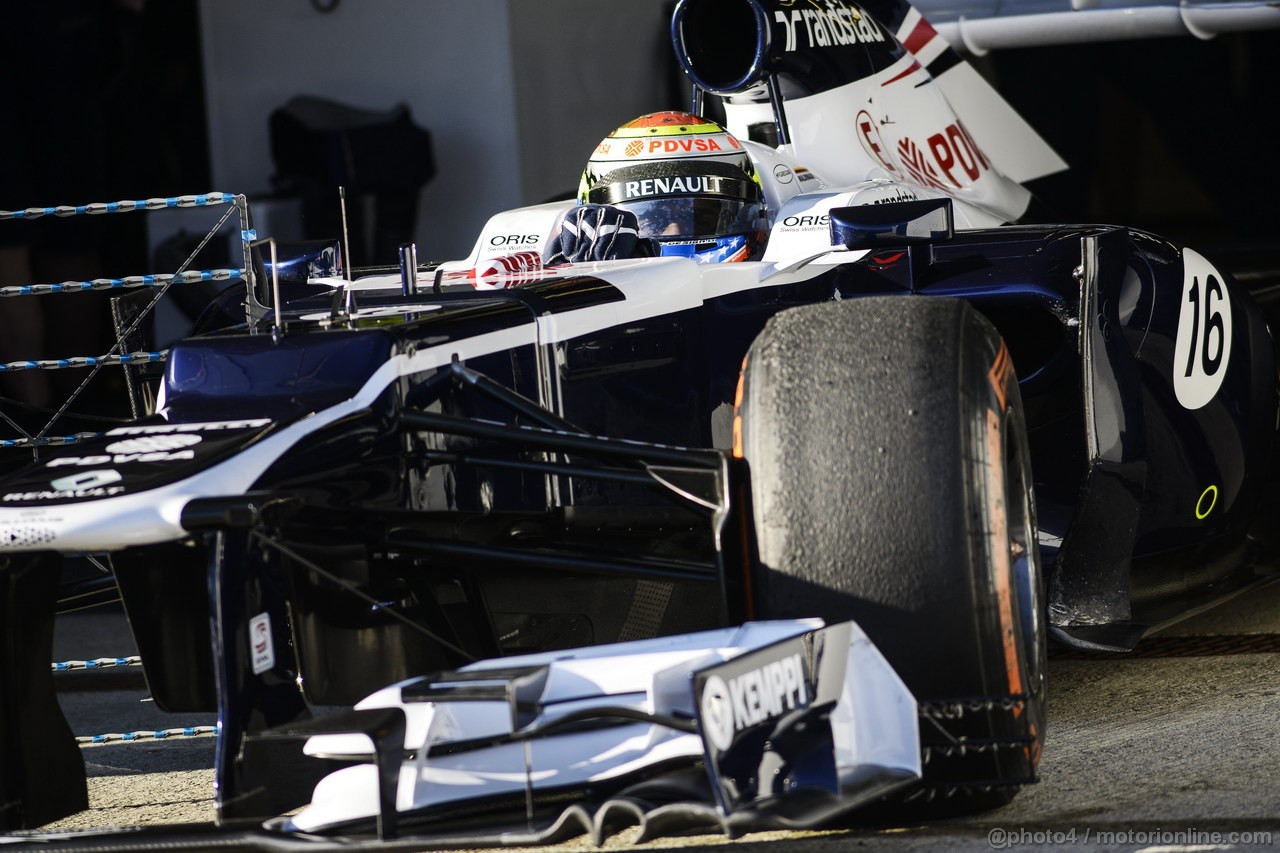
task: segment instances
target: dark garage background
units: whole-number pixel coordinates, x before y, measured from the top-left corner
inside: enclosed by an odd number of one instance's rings
[[[1062,220],[1113,222],[1143,227],[1189,243],[1248,274],[1272,269],[1275,262],[1278,190],[1274,81],[1280,78],[1280,30],[1197,39],[1186,37],[996,52],[973,62],[1072,165],[1071,172],[1041,180],[1034,190]],[[9,5],[0,28],[0,53],[8,62],[1,83],[4,131],[0,136],[0,209],[243,188],[215,186],[201,26],[210,19],[196,0],[60,0]],[[627,76],[625,114],[598,106],[596,124],[537,123],[478,102],[467,106],[495,123],[519,121],[520,139],[532,125],[543,150],[555,152],[554,174],[506,188],[499,199],[466,192],[454,198],[427,196],[419,223],[419,241],[430,246],[433,215],[462,220],[462,231],[473,234],[495,209],[541,201],[539,186],[573,187],[590,142],[637,111],[687,104],[688,94],[675,69],[660,17],[671,3],[655,0],[654,27],[637,38],[651,46],[652,67]],[[158,271],[142,217],[122,216],[108,223],[7,224],[0,232],[0,285]],[[37,310],[7,299],[0,316],[0,360],[105,352],[112,342],[101,299],[44,299]],[[603,39],[585,40],[574,55],[541,56],[526,23],[511,35],[514,57],[587,69],[607,65],[616,46]],[[436,138],[440,173],[481,173],[505,165],[475,160],[446,142],[456,114],[414,115]],[[40,377],[6,377],[0,392],[47,405],[80,379],[73,370]],[[287,3],[296,19],[321,15],[331,0],[273,0],[274,9]],[[106,371],[82,408],[119,406]],[[266,41],[288,42],[294,35],[279,14],[262,17]],[[502,45],[474,32],[476,69],[486,66]],[[271,158],[268,150],[234,150],[221,157],[260,164]],[[584,98],[578,91],[543,92],[548,100]],[[466,89],[468,68],[453,67],[454,85]],[[343,0],[334,16],[362,1]],[[405,79],[409,94],[423,80]],[[342,54],[327,59],[341,68]]]

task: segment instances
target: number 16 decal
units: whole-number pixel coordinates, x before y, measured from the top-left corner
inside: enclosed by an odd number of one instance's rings
[[[1230,298],[1219,273],[1204,257],[1189,249],[1183,251],[1184,271],[1183,293],[1174,354],[1173,376],[1175,393],[1180,404],[1188,409],[1198,409],[1207,404],[1217,393],[1227,371],[1232,339],[1232,322]]]

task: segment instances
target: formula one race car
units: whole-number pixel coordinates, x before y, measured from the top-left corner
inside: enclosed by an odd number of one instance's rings
[[[722,96],[728,129],[681,135],[697,116],[643,122],[601,144],[593,163],[727,146],[746,153],[767,219],[762,257],[739,263],[697,263],[699,252],[726,248],[692,233],[631,257],[546,265],[577,206],[558,202],[495,215],[466,260],[421,267],[406,249],[400,270],[351,275],[332,246],[306,255],[275,244],[259,266],[246,244],[245,287],[213,306],[199,333],[172,346],[154,413],[71,444],[29,442],[36,454],[0,484],[0,828],[33,827],[84,806],[84,769],[45,674],[64,554],[105,558],[137,639],[151,693],[163,709],[218,711],[217,804],[220,821],[302,811],[266,825],[270,834],[424,833],[466,843],[543,840],[639,820],[653,833],[698,822],[728,830],[812,824],[875,802],[998,805],[1035,778],[1044,734],[1047,635],[1077,648],[1124,650],[1167,621],[1267,580],[1268,543],[1251,529],[1265,511],[1278,411],[1273,339],[1250,296],[1208,258],[1145,232],[1107,225],[1020,225],[1032,199],[1022,184],[1063,164],[907,3],[680,0],[672,26],[678,59],[700,95]],[[584,202],[718,190],[733,178],[601,173],[584,180]],[[171,200],[177,205],[234,201],[220,195]]]

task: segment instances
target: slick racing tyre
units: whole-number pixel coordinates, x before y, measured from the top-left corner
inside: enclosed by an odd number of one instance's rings
[[[1009,801],[1021,783],[1034,781],[1044,735],[1046,646],[1031,478],[1022,404],[1008,351],[992,324],[961,300],[903,296],[852,300],[792,309],[775,316],[753,344],[744,363],[735,451],[747,458],[759,558],[754,579],[757,618],[823,617],[828,623],[855,619],[896,670],[920,702],[924,780],[903,798],[942,813],[980,810]]]

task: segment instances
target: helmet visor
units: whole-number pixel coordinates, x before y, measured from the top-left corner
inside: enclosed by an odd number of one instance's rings
[[[730,235],[759,233],[764,228],[765,214],[763,204],[733,199],[679,197],[629,202],[618,206],[632,211],[638,218],[640,236],[659,239],[683,239],[712,238]]]

